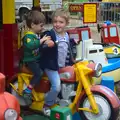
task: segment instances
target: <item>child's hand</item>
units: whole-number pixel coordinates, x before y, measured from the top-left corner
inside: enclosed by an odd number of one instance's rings
[[[74,41],[77,45],[79,42],[79,40],[78,39],[74,39]]]
[[[50,47],[53,47],[54,46],[54,42],[51,40],[46,40],[44,44],[47,44],[49,48]]]
[[[49,40],[51,40],[51,37],[49,36],[45,36],[47,35],[43,36],[44,37],[40,39],[40,44],[41,44],[46,41]]]

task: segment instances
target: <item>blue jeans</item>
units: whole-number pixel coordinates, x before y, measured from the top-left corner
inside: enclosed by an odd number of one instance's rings
[[[42,78],[43,72],[41,68],[40,67],[39,61],[31,61],[33,62],[28,62],[26,63],[28,68],[32,71],[33,75],[33,77],[31,81],[30,80],[30,85],[34,86],[33,87],[40,82],[41,78]]]
[[[45,73],[47,74],[48,78],[49,79],[51,84],[51,88],[49,92],[47,94],[45,98],[45,104],[50,105],[48,106],[53,106],[51,105],[55,104],[56,99],[60,91],[61,87],[60,77],[59,76],[58,71],[51,70],[49,69],[45,69]]]

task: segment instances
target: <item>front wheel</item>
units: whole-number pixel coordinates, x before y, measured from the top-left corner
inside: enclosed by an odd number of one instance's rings
[[[109,120],[114,119],[112,117],[112,113],[113,109],[109,102],[108,101],[105,97],[99,94],[93,94],[96,102],[98,106],[99,109],[99,113],[98,114],[94,114],[90,112],[82,111],[79,112],[81,117],[82,117],[83,120]],[[90,103],[88,99],[88,97],[84,97],[84,98],[79,105],[79,107],[86,108],[91,108]],[[115,118],[114,120],[116,120]]]

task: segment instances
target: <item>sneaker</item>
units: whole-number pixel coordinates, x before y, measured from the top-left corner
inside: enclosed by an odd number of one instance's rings
[[[44,115],[49,116],[50,116],[51,112],[51,106],[50,106],[46,104],[44,104],[43,108],[42,112],[43,110]]]
[[[32,103],[32,94],[31,93],[27,93],[24,89],[23,93],[23,97],[25,100],[27,105],[31,105]]]
[[[50,116],[51,112],[51,109],[59,105],[57,104],[55,104],[51,106],[44,104],[43,108],[42,112],[43,110],[44,115],[49,116]]]
[[[51,112],[51,111],[49,107],[43,107],[43,110],[42,110],[44,114],[44,115],[49,116],[50,116]]]

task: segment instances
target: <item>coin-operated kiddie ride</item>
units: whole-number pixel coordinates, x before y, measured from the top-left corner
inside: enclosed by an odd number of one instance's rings
[[[102,68],[101,64],[97,63],[93,63],[86,60],[81,59],[75,60],[72,59],[74,63],[72,66],[68,66],[60,69],[59,71],[61,82],[61,90],[57,100],[58,106],[67,107],[71,110],[73,115],[76,112],[78,112],[83,120],[90,119],[88,120],[99,119],[105,120],[108,119],[116,119],[118,115],[119,111],[119,100],[117,96],[115,95],[113,91],[106,87],[101,85],[95,85],[93,82],[93,77],[100,77],[102,72]],[[30,82],[30,81],[32,77],[33,76],[31,71],[23,64],[20,69],[20,72],[16,74],[14,78],[9,81],[9,83],[11,87],[11,93],[15,96],[17,97],[21,106],[28,106],[28,105],[24,99],[23,100],[22,93],[23,91]],[[32,104],[28,107],[31,109],[37,111],[42,111],[43,106],[46,94],[50,89],[50,83],[46,75],[40,80],[40,84],[36,85],[32,92],[33,97],[32,100]],[[60,118],[63,116],[60,114],[55,114],[55,116],[51,113],[51,117],[53,116],[54,118],[56,116]],[[63,108],[65,112],[65,109]],[[64,42],[66,41],[61,41]]]
[[[118,28],[116,24],[109,22],[111,21],[106,21],[104,24],[100,25],[98,23],[98,32],[100,32],[102,45],[103,45],[105,54],[106,54],[106,56],[108,59],[110,63],[120,60],[119,57],[120,59],[120,41]]]
[[[5,77],[1,72],[0,74],[0,120],[22,120],[22,118],[20,116],[20,107],[19,103],[15,97],[16,96],[14,96],[7,92],[5,92]]]
[[[115,90],[118,92],[120,87],[119,88],[120,81],[119,77],[120,79],[119,71],[120,73],[120,45],[119,30],[116,24],[109,22],[111,21],[108,21],[104,22],[104,23],[100,25],[98,23],[98,32],[100,32],[101,40],[105,54],[109,64],[103,68],[103,71],[104,75],[109,76],[107,75],[113,76],[116,87],[117,88],[119,89]]]
[[[97,26],[98,30],[98,32],[100,32],[101,39],[101,43],[107,44],[112,43],[120,44],[119,32],[116,24],[109,22],[111,21],[107,21],[105,22],[101,25],[98,24]]]
[[[76,28],[69,30],[68,31],[69,34],[71,38],[79,39],[80,41],[80,43],[76,46],[77,50],[77,54],[76,59],[82,58],[85,59],[94,61],[96,63],[101,63],[103,67],[102,68],[102,76],[106,76],[109,77],[111,76],[115,85],[120,81],[120,74],[119,76],[120,68],[120,45],[115,43],[109,42],[111,43],[93,43],[93,40],[91,39],[90,28],[86,27],[84,29],[84,27],[82,28]],[[111,31],[108,29],[112,28],[116,30],[116,31],[117,32],[117,27],[114,23],[114,25],[108,22],[106,22],[104,26],[105,26],[105,30],[104,31],[101,27],[101,33],[107,30],[108,30],[107,32]],[[96,78],[95,81],[98,84],[102,83],[101,82],[101,78],[98,78],[100,79],[96,81]],[[110,35],[110,33],[106,33],[108,34],[109,37]],[[117,36],[114,38],[116,39]],[[110,25],[105,25],[108,24]],[[113,34],[112,32],[111,34]],[[116,35],[118,34],[116,33]]]
[[[77,51],[76,60],[81,58],[83,59],[92,60],[97,63],[106,64],[108,63],[104,52],[103,50],[103,46],[99,44],[95,44],[93,43],[93,39],[91,37],[91,31],[89,27],[88,26],[85,26],[81,27],[75,28],[68,30],[68,31],[70,38],[76,39],[79,40],[78,44],[76,46]]]

